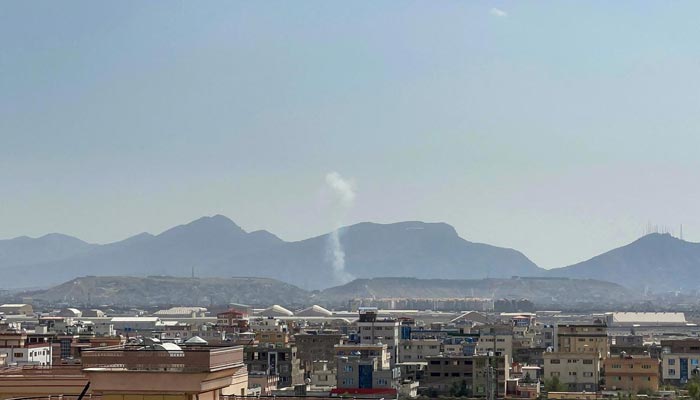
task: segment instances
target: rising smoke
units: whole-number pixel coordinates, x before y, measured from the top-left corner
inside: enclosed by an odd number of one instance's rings
[[[345,270],[345,253],[340,238],[342,225],[345,217],[354,204],[355,196],[355,191],[352,183],[346,180],[338,172],[331,172],[326,175],[326,185],[330,190],[332,199],[333,217],[333,230],[329,236],[328,245],[328,253],[331,263],[335,280],[341,284],[351,281],[354,277]]]

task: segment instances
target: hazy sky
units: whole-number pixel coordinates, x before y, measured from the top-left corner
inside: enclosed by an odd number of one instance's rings
[[[323,197],[326,174],[333,170],[354,181],[357,196],[345,222],[417,220],[450,222],[465,239],[516,248],[543,267],[564,266],[636,239],[649,222],[676,228],[683,222],[686,239],[700,242],[700,3],[623,1],[538,2],[420,1],[283,1],[161,2],[0,1],[0,238],[62,231],[96,243],[117,240],[142,231],[157,232],[204,215],[223,213],[248,230],[267,229],[290,241],[329,231],[335,223]]]

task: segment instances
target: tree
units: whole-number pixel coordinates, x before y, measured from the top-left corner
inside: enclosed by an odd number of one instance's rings
[[[561,383],[558,376],[553,376],[553,377],[549,379],[545,379],[545,391],[550,392],[561,392],[566,391],[566,389],[565,385]]]
[[[689,391],[688,392],[689,397],[693,400],[700,400],[700,379],[696,376],[695,376],[689,380],[685,388]]]

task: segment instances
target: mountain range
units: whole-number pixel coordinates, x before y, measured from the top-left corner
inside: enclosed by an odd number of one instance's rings
[[[628,245],[610,251],[578,264],[549,270],[541,269],[519,251],[465,240],[448,224],[411,221],[386,224],[365,222],[341,228],[339,234],[345,255],[345,268],[343,276],[334,272],[329,234],[292,242],[285,241],[266,230],[247,232],[225,216],[215,215],[172,228],[157,235],[143,233],[117,242],[101,245],[88,243],[67,235],[51,234],[36,238],[21,237],[0,241],[0,288],[45,287],[67,281],[80,276],[145,276],[154,275],[212,277],[250,276],[279,279],[307,290],[322,289],[346,283],[346,277],[369,279],[387,276],[399,276],[428,279],[463,279],[508,278],[516,276],[571,277],[611,281],[629,288],[657,291],[698,289],[700,282],[693,273],[700,267],[700,244],[683,241],[666,234],[650,234]]]

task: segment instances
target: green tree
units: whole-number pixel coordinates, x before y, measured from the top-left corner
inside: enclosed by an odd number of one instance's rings
[[[561,392],[566,391],[566,389],[565,385],[561,383],[558,376],[553,376],[553,377],[549,379],[545,379],[545,391],[550,392]]]
[[[688,390],[688,394],[691,399],[694,400],[700,400],[700,379],[696,376],[693,377],[693,378],[689,380],[686,386],[686,390]]]

